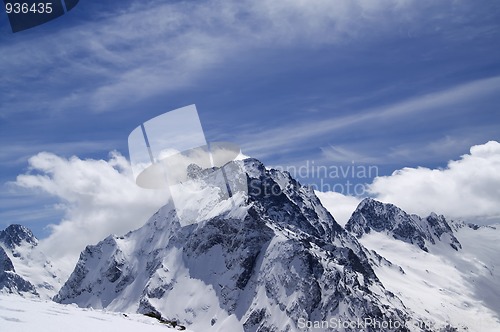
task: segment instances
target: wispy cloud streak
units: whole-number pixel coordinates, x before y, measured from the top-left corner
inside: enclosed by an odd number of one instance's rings
[[[333,44],[360,39],[367,39],[392,32],[391,25],[411,24],[418,21],[418,15],[409,16],[400,14],[419,10],[418,2],[390,0],[373,3],[365,1],[325,1],[321,0],[303,1],[271,1],[267,0],[249,1],[213,1],[163,3],[159,1],[147,1],[141,4],[123,2],[118,12],[80,23],[70,28],[53,31],[50,36],[28,35],[16,42],[0,45],[2,81],[0,87],[6,93],[0,104],[0,116],[7,116],[10,112],[51,111],[68,111],[75,107],[98,112],[119,110],[121,106],[163,93],[171,92],[191,85],[210,68],[234,57],[249,56],[248,51],[257,48],[276,48],[295,44],[307,47],[324,44]],[[28,80],[30,89],[23,89]]]
[[[442,116],[443,112],[453,116],[454,112],[453,107],[476,100],[484,96],[500,93],[500,76],[478,80],[452,87],[444,90],[398,102],[390,105],[357,111],[351,115],[304,121],[297,123],[291,123],[274,128],[261,131],[257,128],[253,128],[246,133],[241,134],[240,141],[247,142],[243,147],[246,154],[264,157],[275,154],[283,149],[297,149],[314,139],[327,135],[333,135],[337,132],[346,129],[355,130],[361,125],[374,121],[389,123],[397,123],[403,121],[410,116],[419,115],[429,117],[429,121],[435,116]],[[473,114],[477,111],[471,107],[466,113]]]

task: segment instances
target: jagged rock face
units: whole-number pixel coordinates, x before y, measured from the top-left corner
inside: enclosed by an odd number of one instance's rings
[[[461,249],[461,245],[453,233],[452,229],[444,217],[432,214],[424,219],[416,215],[411,215],[391,204],[385,204],[369,198],[365,198],[358,206],[344,228],[355,235],[359,238],[372,231],[379,232],[386,232],[391,235],[396,239],[416,245],[425,251],[429,251],[429,244],[435,245],[438,241],[449,243],[450,247],[456,250]]]
[[[3,248],[1,246],[0,249],[0,271],[6,271],[15,272],[15,270],[11,260],[10,259]]]
[[[34,295],[38,295],[37,294],[35,287],[29,282],[25,280],[20,276],[16,272],[13,264],[4,249],[0,245],[0,292],[13,293],[15,294],[30,293]]]
[[[38,241],[31,231],[31,230],[21,225],[14,224],[9,226],[4,230],[0,231],[0,240],[8,249],[13,249],[25,242],[30,245],[35,246],[38,244]]]
[[[0,231],[0,248],[7,259],[4,259],[4,268],[9,267],[9,270],[4,270],[3,278],[4,282],[0,289],[3,287],[4,291],[15,293],[29,293],[47,299],[51,298],[61,286],[62,282],[59,275],[60,271],[52,265],[45,255],[40,249],[38,245],[38,240],[33,234],[31,230],[21,225],[14,224],[9,226],[4,230]],[[12,271],[10,268],[12,264]],[[0,274],[2,270],[0,267]]]
[[[89,246],[81,254],[75,270],[54,300],[63,303],[76,303],[81,306],[103,307],[113,310],[134,310],[144,313],[159,313],[171,320],[177,320],[195,330],[268,331],[297,331],[298,320],[325,320],[335,317],[342,321],[353,321],[368,317],[380,321],[405,321],[408,317],[401,302],[383,288],[369,264],[365,251],[355,238],[343,230],[321,204],[312,191],[301,186],[286,173],[266,169],[255,158],[233,163],[248,176],[248,194],[235,193],[233,198],[214,207],[216,214],[207,213],[207,218],[199,222],[182,226],[172,205],[164,206],[141,228],[122,237],[111,236],[94,246]],[[378,330],[367,327],[367,331]]]
[[[255,205],[261,215],[267,218],[271,218],[274,224],[302,233],[306,234],[329,241],[334,239],[335,235],[343,232],[341,227],[326,210],[321,204],[312,189],[301,185],[287,173],[283,173],[273,169],[267,171],[260,162],[254,159],[248,159],[245,165],[247,170],[247,174],[251,174],[248,179],[249,189],[249,202]]]

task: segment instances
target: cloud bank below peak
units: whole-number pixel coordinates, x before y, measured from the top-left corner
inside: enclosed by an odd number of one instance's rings
[[[472,146],[469,154],[464,155],[458,160],[449,161],[447,167],[440,169],[433,169],[424,167],[410,168],[405,168],[395,171],[392,175],[376,177],[368,187],[368,192],[380,201],[393,203],[410,212],[425,215],[434,212],[454,218],[461,218],[480,223],[500,222],[500,177],[500,143],[496,141],[490,141],[484,144]]]
[[[134,183],[130,165],[124,157],[114,151],[107,160],[81,159],[75,156],[68,158],[61,157],[51,153],[41,152],[29,159],[29,171],[18,176],[14,184],[23,189],[50,195],[56,199],[56,204],[53,208],[63,212],[63,217],[59,222],[49,225],[51,232],[49,236],[41,241],[41,245],[46,253],[56,260],[60,260],[62,264],[66,262],[75,263],[79,253],[84,249],[86,245],[96,243],[110,234],[124,234],[129,231],[141,227],[154,212],[168,201],[169,196],[167,191],[142,189]],[[67,266],[70,270],[73,266]],[[59,250],[64,247],[64,251]]]
[[[63,158],[51,153],[44,152],[31,157],[29,171],[18,176],[14,184],[26,190],[39,191],[51,195],[58,201],[56,208],[64,211],[64,216],[59,223],[51,225],[51,233],[41,244],[50,256],[64,260],[73,262],[86,245],[101,240],[110,234],[122,234],[139,227],[160,207],[166,203],[168,197],[166,192],[140,189],[132,180],[131,169],[125,158],[117,153],[111,153],[109,160],[81,159],[77,157]],[[416,168],[405,168],[395,171],[392,175],[376,177],[367,187],[369,193],[378,200],[394,204],[409,212],[425,216],[433,212],[453,218],[461,218],[481,224],[500,222],[500,172],[500,142],[490,141],[484,144],[472,146],[469,154],[464,155],[458,160],[451,160],[444,169]],[[341,224],[345,224],[361,198],[330,192],[317,194],[321,200]],[[61,247],[65,248],[64,252],[59,251]]]

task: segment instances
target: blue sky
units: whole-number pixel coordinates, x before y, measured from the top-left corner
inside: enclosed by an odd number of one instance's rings
[[[138,124],[167,111],[196,103],[208,141],[226,140],[240,144],[244,153],[258,158],[268,165],[299,165],[308,160],[323,165],[369,164],[378,166],[382,176],[404,167],[446,167],[447,162],[469,152],[470,147],[492,140],[500,141],[500,8],[499,1],[333,1],[329,0],[245,1],[107,1],[103,4],[83,0],[70,13],[47,24],[12,35],[5,14],[0,19],[0,182],[0,219],[3,226],[17,221],[32,227],[39,236],[47,235],[46,224],[57,222],[63,213],[52,206],[59,200],[45,193],[12,188],[17,176],[28,172],[28,158],[44,150],[66,158],[74,155],[82,159],[107,159],[113,149],[127,156],[127,136]]]

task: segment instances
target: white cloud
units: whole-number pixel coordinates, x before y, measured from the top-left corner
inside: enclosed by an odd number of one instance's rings
[[[394,204],[409,213],[414,213],[422,216],[426,216],[433,212],[452,218],[474,222],[480,224],[500,223],[500,142],[490,141],[484,144],[472,146],[469,154],[464,155],[458,160],[450,161],[445,169],[432,169],[423,167],[413,168],[405,168],[395,171],[392,175],[376,177],[371,184],[366,185],[367,193],[374,198],[382,202]],[[322,203],[332,214],[341,225],[345,224],[363,197],[357,197],[346,195],[336,192],[316,192]]]
[[[500,220],[500,142],[491,141],[485,144],[472,146],[469,154],[464,155],[458,160],[450,161],[445,169],[431,169],[423,167],[413,168],[404,168],[395,172],[389,176],[376,177],[367,190],[379,200],[392,203],[409,212],[424,215],[434,212],[454,218],[464,218],[480,223],[484,223]]]
[[[84,141],[69,141],[54,143],[45,143],[33,140],[27,140],[25,141],[13,141],[8,144],[2,145],[2,149],[0,151],[0,166],[10,166],[18,164],[25,164],[30,157],[41,151],[46,151],[60,155],[70,155],[77,151],[82,154],[99,152],[108,152],[121,142],[114,140]]]
[[[322,204],[333,216],[338,223],[343,226],[346,224],[353,212],[361,201],[361,199],[357,197],[346,195],[340,193],[334,192],[323,192],[315,191]]]
[[[21,187],[33,190],[39,190],[56,198],[59,202],[55,208],[64,210],[64,217],[59,223],[51,225],[51,235],[47,238],[42,240],[41,245],[48,255],[61,262],[71,269],[81,251],[89,244],[94,244],[111,234],[120,235],[143,225],[150,216],[159,208],[168,201],[167,192],[142,189],[135,185],[128,162],[124,157],[116,153],[111,154],[109,160],[84,160],[74,157],[67,159],[50,153],[42,152],[29,159],[30,171],[17,177],[15,184]]]
[[[15,185],[31,190],[40,190],[55,197],[60,203],[55,207],[64,211],[64,218],[57,224],[51,225],[51,235],[42,241],[41,245],[49,255],[62,262],[66,262],[66,268],[72,268],[79,253],[86,245],[96,243],[110,234],[123,234],[144,224],[151,215],[169,199],[166,192],[141,189],[133,181],[130,166],[123,156],[116,153],[111,154],[109,160],[84,160],[74,157],[67,159],[50,153],[42,152],[30,158],[30,170],[25,174],[18,176]],[[455,161],[450,161],[445,169],[413,168],[406,168],[399,170],[388,176],[377,177],[368,187],[369,192],[378,200],[392,203],[411,213],[416,213],[423,216],[435,212],[454,218],[465,218],[479,222],[487,222],[500,217],[500,146],[499,142],[491,141],[485,144],[473,146],[468,154]],[[333,192],[323,193],[317,192],[318,197],[341,225],[345,224],[358,204],[361,198]]]

